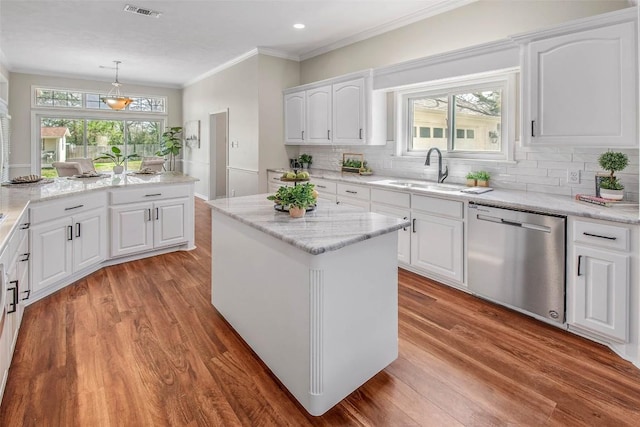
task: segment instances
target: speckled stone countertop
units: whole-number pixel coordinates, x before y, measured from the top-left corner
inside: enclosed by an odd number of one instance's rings
[[[578,201],[571,197],[541,193],[510,190],[496,188],[492,191],[478,195],[474,195],[455,191],[437,191],[425,189],[405,188],[375,183],[382,180],[419,181],[410,179],[377,175],[366,176],[330,171],[310,169],[311,178],[320,178],[340,182],[366,185],[372,188],[379,188],[388,190],[435,196],[448,199],[475,202],[481,204],[488,204],[500,207],[528,210],[558,215],[570,215],[631,224],[640,224],[640,213],[638,204],[625,203],[623,202],[616,206],[605,207]],[[282,172],[273,168],[273,172]]]
[[[119,175],[107,174],[103,177],[95,178],[55,178],[53,182],[43,183],[21,184],[0,187],[0,211],[4,216],[0,223],[0,251],[4,248],[8,237],[14,229],[19,218],[30,203],[54,199],[94,191],[109,189],[127,188],[146,185],[190,183],[198,180],[180,173],[166,172],[154,175],[145,175],[123,174]]]
[[[266,199],[268,194],[255,195],[218,200],[207,202],[215,212],[219,212],[314,255],[342,248],[355,243],[401,229],[410,225],[410,221],[397,219],[350,207],[320,202],[314,211],[310,211],[302,218],[292,218],[285,212],[279,212],[274,209],[274,203]]]

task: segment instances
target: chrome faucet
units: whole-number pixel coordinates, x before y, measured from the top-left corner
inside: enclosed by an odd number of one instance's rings
[[[426,158],[425,165],[430,165],[430,157],[432,152],[435,151],[438,156],[438,183],[443,183],[446,178],[447,178],[448,174],[448,166],[445,166],[444,173],[442,170],[442,153],[437,147],[433,147],[428,150]]]

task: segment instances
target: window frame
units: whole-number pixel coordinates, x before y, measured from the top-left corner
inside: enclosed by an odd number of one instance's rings
[[[443,157],[474,160],[513,161],[516,142],[516,119],[517,113],[516,82],[519,69],[508,69],[468,76],[459,77],[403,87],[395,91],[397,117],[396,118],[396,156],[410,158],[424,158],[428,150],[411,150],[412,134],[409,130],[416,125],[413,121],[413,112],[409,101],[414,98],[425,97],[448,97],[447,122],[445,135],[447,140],[447,149],[442,151]],[[455,106],[452,101],[454,95],[464,93],[492,89],[502,89],[501,128],[501,151],[488,152],[453,150],[455,127]]]
[[[109,108],[87,108],[87,95],[98,95],[98,97],[106,96],[107,92],[100,90],[77,89],[48,86],[31,85],[31,109],[41,109],[63,111],[73,111],[79,114],[86,112],[107,112],[107,114],[145,114],[157,116],[160,115],[168,115],[168,97],[163,95],[155,95],[131,93],[126,93],[127,96],[133,99],[138,98],[149,98],[162,99],[164,104],[164,111],[145,111],[129,110],[129,107],[122,110],[113,110]],[[66,106],[38,105],[37,100],[37,90],[55,91],[73,93],[80,93],[82,97],[80,107]]]

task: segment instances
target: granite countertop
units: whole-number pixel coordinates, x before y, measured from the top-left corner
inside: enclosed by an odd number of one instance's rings
[[[215,212],[219,212],[314,255],[342,248],[355,243],[401,229],[410,225],[409,220],[401,220],[370,212],[365,212],[357,208],[319,202],[315,210],[307,212],[304,218],[292,218],[285,212],[279,212],[274,209],[274,202],[266,199],[268,194],[256,195],[216,200],[207,202]]]
[[[190,183],[198,180],[195,178],[174,172],[167,172],[154,175],[143,175],[125,174],[119,175],[107,174],[103,177],[91,178],[54,178],[53,182],[9,185],[0,186],[0,212],[4,215],[0,222],[0,251],[5,245],[8,237],[13,231],[18,220],[30,203],[54,199],[99,190],[124,188],[147,185]]]
[[[528,210],[557,215],[570,215],[630,224],[640,224],[640,211],[637,203],[623,203],[609,207],[595,205],[575,200],[573,197],[533,192],[510,190],[496,188],[492,191],[478,195],[469,194],[456,191],[438,191],[425,189],[405,188],[375,183],[384,180],[414,181],[419,182],[419,180],[378,175],[364,176],[333,171],[319,170],[310,170],[312,180],[318,178],[341,182],[365,185],[374,188],[434,196],[453,200],[468,201],[508,208]],[[279,169],[269,169],[275,172],[283,172]]]

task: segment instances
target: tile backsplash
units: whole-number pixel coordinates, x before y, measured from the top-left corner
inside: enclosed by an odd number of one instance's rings
[[[573,196],[577,194],[594,194],[595,173],[602,172],[598,163],[598,157],[607,148],[557,147],[540,147],[532,148],[516,147],[514,162],[479,161],[450,158],[443,160],[443,165],[448,165],[449,175],[445,182],[456,183],[464,183],[467,173],[471,171],[485,170],[491,174],[490,186],[494,187]],[[431,166],[424,166],[425,157],[415,158],[399,157],[395,155],[395,142],[390,141],[384,146],[355,147],[351,146],[300,146],[298,154],[307,153],[313,156],[312,169],[340,170],[343,153],[363,153],[366,161],[373,170],[374,174],[407,178],[437,180],[437,162],[432,162]],[[625,170],[616,174],[625,186],[625,200],[639,201],[639,149],[615,149],[628,154],[629,164]],[[568,172],[577,170],[580,174],[580,184],[568,183]]]

